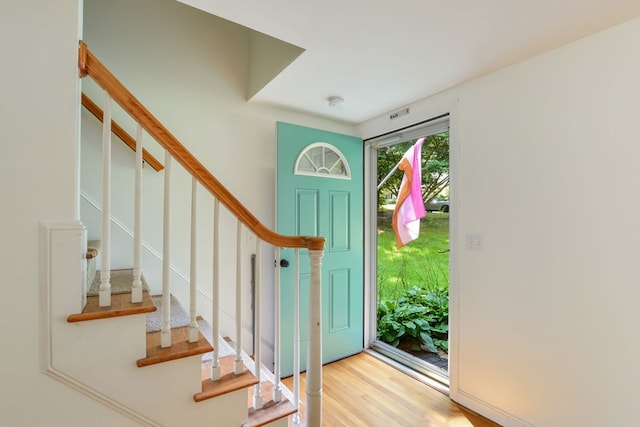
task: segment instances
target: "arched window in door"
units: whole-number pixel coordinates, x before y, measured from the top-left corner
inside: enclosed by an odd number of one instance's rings
[[[324,142],[316,142],[307,146],[301,151],[296,160],[294,170],[294,174],[299,175],[306,175],[342,179],[351,179],[351,175],[348,162],[339,149],[332,145]]]

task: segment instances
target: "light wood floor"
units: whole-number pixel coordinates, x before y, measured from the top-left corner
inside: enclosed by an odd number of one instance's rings
[[[331,426],[366,427],[393,427],[397,426],[416,427],[472,427],[495,427],[499,425],[453,402],[445,395],[399,371],[395,368],[367,353],[361,353],[354,356],[323,366],[323,427]],[[301,395],[304,403],[305,374],[301,378]],[[287,378],[282,382],[292,390],[292,378]]]

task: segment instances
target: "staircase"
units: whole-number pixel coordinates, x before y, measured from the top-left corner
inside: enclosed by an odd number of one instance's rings
[[[43,223],[41,229],[41,288],[42,372],[123,415],[121,426],[231,427],[236,426],[299,426],[303,421],[299,415],[299,348],[294,353],[294,389],[290,392],[280,382],[279,305],[279,248],[296,248],[296,258],[290,262],[297,268],[302,258],[309,263],[309,314],[306,386],[305,426],[321,427],[322,397],[320,287],[320,266],[325,238],[281,235],[262,225],[88,50],[82,41],[79,47],[79,66],[81,77],[90,76],[105,92],[103,143],[103,199],[100,207],[102,220],[100,242],[87,243],[87,231],[83,224]],[[112,246],[110,196],[111,99],[138,123],[136,151],[136,172],[132,270],[111,271],[110,258],[116,248]],[[143,153],[141,139],[143,129],[165,150],[164,179],[163,247],[158,259],[161,264],[161,288],[160,307],[156,306],[141,273],[150,269],[141,264],[141,176]],[[170,230],[172,160],[192,176],[191,265],[188,280],[189,293],[179,298],[189,319],[186,325],[171,326],[172,276]],[[273,368],[267,369],[263,362],[262,268],[256,268],[251,331],[253,350],[249,355],[242,349],[251,348],[243,342],[242,296],[245,289],[242,237],[249,233],[255,241],[255,264],[263,267],[262,246],[269,246],[275,252],[274,319]],[[210,299],[210,327],[198,315],[198,289],[196,196],[198,187],[204,188],[213,198],[214,259],[211,266],[214,276]],[[233,245],[236,249],[236,284],[224,284],[235,291],[229,302],[221,297],[219,254]],[[220,241],[220,209],[225,209],[236,221],[237,239],[231,244]],[[222,305],[235,307],[230,343],[223,338],[220,329],[220,309]],[[148,330],[148,316],[160,311],[160,330]],[[124,274],[131,283],[126,291],[118,290],[114,278]],[[300,341],[299,318],[288,319],[294,326],[294,341]],[[100,272],[96,273],[95,260],[100,258]],[[298,249],[305,249],[304,259]]]
[[[242,358],[248,362],[252,369],[243,364],[243,372],[237,375],[234,371],[235,365],[233,351],[225,340],[220,341],[225,348],[220,357],[221,377],[216,381],[211,381],[212,354],[212,329],[202,317],[197,318],[200,325],[196,342],[189,342],[189,325],[179,319],[184,319],[187,315],[175,298],[171,296],[172,317],[171,322],[172,347],[161,348],[160,330],[154,327],[156,322],[149,319],[159,308],[155,305],[161,302],[160,298],[149,296],[148,288],[143,277],[143,297],[141,303],[131,303],[131,293],[130,286],[133,280],[133,269],[112,271],[112,281],[123,282],[126,289],[128,284],[129,289],[124,291],[120,285],[113,286],[121,289],[111,296],[111,307],[100,307],[97,289],[99,285],[99,272],[95,268],[95,262],[99,254],[100,241],[90,241],[88,245],[87,260],[88,294],[86,304],[82,312],[69,315],[66,320],[71,323],[86,322],[85,330],[87,335],[83,341],[100,333],[100,328],[109,327],[109,319],[120,318],[121,328],[136,330],[144,314],[146,342],[145,355],[134,362],[139,369],[186,359],[182,363],[189,366],[179,370],[189,370],[184,377],[170,367],[162,369],[171,372],[171,386],[178,390],[182,388],[184,392],[193,394],[194,405],[224,396],[230,407],[239,407],[237,419],[222,421],[230,426],[240,425],[248,427],[267,426],[286,426],[288,422],[287,417],[297,411],[295,406],[285,398],[278,402],[268,401],[259,410],[251,406],[252,387],[260,383],[254,374],[255,366],[246,352]],[[199,364],[200,391],[192,393],[193,379],[189,378],[196,364]],[[268,396],[272,394],[272,384],[267,382],[261,385],[263,395]],[[118,332],[117,342],[108,343],[106,340],[116,338],[112,335],[105,339],[104,346],[115,347],[122,346]],[[120,362],[113,361],[100,363],[104,367],[112,363],[114,371]],[[212,420],[208,414],[202,421],[202,425],[211,425]],[[190,419],[188,426],[199,425],[197,419]],[[130,387],[132,378],[127,376],[126,383]],[[83,354],[86,350],[78,346],[78,353]],[[222,425],[220,420],[216,418],[215,425]],[[78,359],[74,364],[83,365]]]

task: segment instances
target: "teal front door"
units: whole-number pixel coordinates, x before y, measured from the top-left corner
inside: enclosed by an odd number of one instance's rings
[[[363,144],[360,138],[279,122],[277,126],[277,229],[280,234],[322,236],[326,239],[321,275],[322,283],[322,324],[323,364],[360,352],[363,347]],[[295,256],[293,249],[281,250],[281,259],[289,260],[289,267],[280,267],[281,283],[281,372],[283,376],[291,375],[293,370],[292,351],[293,347],[294,283],[295,269],[293,263]],[[309,282],[309,259],[306,250],[300,250],[300,329],[301,369],[306,370]]]

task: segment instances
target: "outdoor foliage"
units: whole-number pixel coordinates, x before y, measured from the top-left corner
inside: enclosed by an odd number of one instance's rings
[[[377,339],[395,346],[403,347],[409,350],[425,349],[435,353],[441,350],[448,353],[448,291],[444,289],[425,291],[417,286],[406,291],[405,295],[395,300],[383,300],[378,302],[377,313],[378,324],[377,331]]]
[[[378,295],[377,318],[377,339],[408,351],[415,351],[423,349],[433,352],[441,351],[448,352],[448,279],[449,257],[448,251],[449,239],[449,213],[441,213],[429,214],[425,220],[421,221],[421,233],[419,238],[399,250],[395,249],[395,240],[388,212],[382,211],[378,215],[378,266],[377,289]]]
[[[423,199],[426,203],[446,189],[449,183],[449,136],[448,132],[427,136],[422,147],[422,181]],[[378,150],[377,166],[378,182],[382,182],[386,175],[397,165],[404,154],[411,145],[415,143],[415,140],[383,148]],[[395,171],[378,191],[378,204],[382,205],[384,201],[382,195],[389,195],[397,197],[403,174]]]
[[[421,222],[420,238],[397,250],[395,243],[395,236],[391,226],[391,211],[385,209],[382,195],[397,197],[403,174],[395,171],[378,191],[379,204],[377,244],[377,339],[409,352],[426,350],[435,353],[448,351],[448,331],[449,213],[428,214]],[[425,204],[446,190],[449,183],[449,137],[448,132],[426,137],[422,150],[422,196]],[[400,160],[406,151],[416,141],[411,141],[378,150],[378,182],[382,181]]]
[[[425,289],[448,288],[449,258],[449,213],[429,213],[425,219],[421,221],[421,232],[419,238],[398,250],[395,244],[395,237],[391,224],[391,211],[380,211],[378,215],[377,250],[377,289],[379,299],[391,299],[398,298],[414,285]]]

